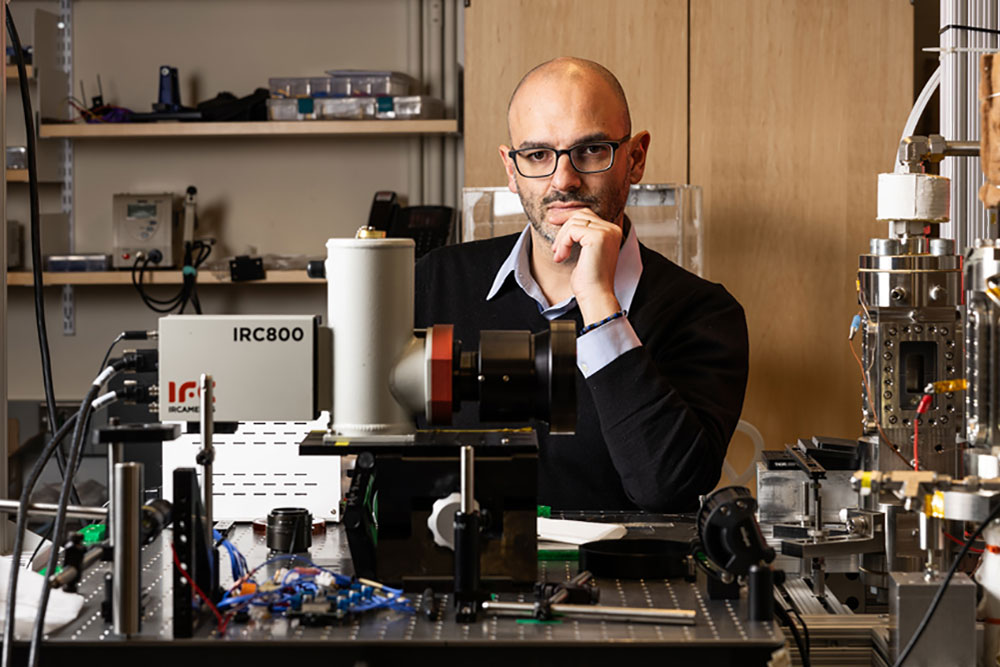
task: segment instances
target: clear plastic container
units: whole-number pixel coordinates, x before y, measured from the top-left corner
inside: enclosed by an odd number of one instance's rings
[[[378,98],[378,104],[377,119],[434,119],[441,118],[443,114],[443,103],[440,99],[428,96],[404,96],[391,98],[383,97]]]
[[[416,90],[416,81],[408,75],[399,72],[387,71],[345,70],[327,70],[332,80],[332,95],[369,97],[374,96],[405,96]]]
[[[370,97],[333,97],[314,100],[315,116],[319,119],[368,119],[375,118],[376,112],[376,98]]]
[[[322,101],[311,98],[283,99],[270,98],[267,101],[269,119],[275,121],[311,120],[318,118],[315,110],[317,102]]]
[[[640,242],[696,275],[704,275],[705,265],[701,211],[701,190],[700,186],[667,184],[640,184],[631,186],[625,211],[636,228]],[[528,222],[518,195],[509,191],[506,187],[463,188],[463,220],[462,241],[466,242],[520,232]]]
[[[314,97],[321,98],[333,95],[333,80],[329,77],[279,77],[269,79],[269,87],[272,98],[293,98]]]

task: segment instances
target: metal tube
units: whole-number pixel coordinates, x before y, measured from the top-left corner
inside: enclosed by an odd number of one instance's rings
[[[113,506],[114,510],[111,519],[111,529],[114,535],[112,590],[112,614],[114,632],[120,636],[138,635],[141,618],[140,595],[140,525],[143,488],[142,478],[143,468],[141,462],[116,463],[114,474],[116,495]]]
[[[464,514],[470,514],[475,511],[474,502],[474,451],[473,447],[469,445],[461,446],[460,458],[461,456],[461,500],[460,511]]]
[[[944,155],[949,156],[974,157],[978,157],[980,153],[980,141],[947,141]]]
[[[115,501],[114,482],[114,473],[115,465],[123,461],[123,450],[124,448],[122,443],[112,443],[108,445],[107,454],[107,485],[108,513],[113,514],[113,505]],[[112,425],[117,423],[117,418],[111,418],[108,423]],[[110,545],[114,544],[114,538],[113,534],[109,534]]]
[[[101,507],[67,505],[67,518],[100,520],[108,517],[108,509]],[[58,505],[51,503],[30,503],[28,507],[28,514],[32,516],[55,516]],[[0,503],[0,513],[16,513],[20,507],[20,503],[14,500],[2,499]]]
[[[213,380],[211,374],[201,374],[200,379],[201,392],[200,419],[201,436],[202,440],[204,504],[206,519],[206,524],[210,529],[214,525],[212,500],[213,494],[214,422]]]
[[[595,605],[555,604],[550,607],[554,615],[602,620],[612,620],[634,622],[693,625],[698,614],[692,610],[653,608],[618,607]],[[532,603],[494,601],[486,601],[481,604],[484,611],[501,615],[531,616],[535,610]]]

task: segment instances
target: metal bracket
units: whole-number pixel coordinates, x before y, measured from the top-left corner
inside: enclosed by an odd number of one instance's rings
[[[64,285],[62,291],[62,300],[63,332],[63,336],[75,336],[75,295],[73,285]]]

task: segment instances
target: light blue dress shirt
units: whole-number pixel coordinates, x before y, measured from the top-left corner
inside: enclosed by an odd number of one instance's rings
[[[592,375],[622,354],[642,344],[626,316],[611,321],[577,338],[577,366],[585,377]],[[531,229],[529,224],[522,232],[507,258],[499,269],[486,300],[490,300],[496,296],[509,274],[513,273],[517,285],[538,304],[541,314],[549,320],[557,319],[576,306],[575,295],[555,305],[549,304],[530,271]],[[620,250],[615,274],[614,291],[619,304],[627,312],[630,308],[642,271],[638,240],[634,225],[631,225]]]

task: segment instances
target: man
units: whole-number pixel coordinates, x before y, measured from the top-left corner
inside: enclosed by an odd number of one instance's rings
[[[522,78],[507,108],[510,145],[499,148],[511,191],[518,193],[531,224],[521,234],[444,248],[428,255],[417,266],[416,326],[450,322],[466,348],[477,345],[480,329],[545,329],[554,318],[571,318],[577,322],[577,428],[574,436],[549,435],[545,424],[539,424],[539,502],[561,509],[647,510],[661,512],[689,511],[717,483],[727,446],[739,418],[746,384],[748,347],[745,320],[741,307],[721,286],[704,281],[641,245],[624,212],[630,185],[641,181],[650,135],[645,131],[632,135],[627,101],[619,83],[609,71],[592,61],[562,57],[538,66]]]

